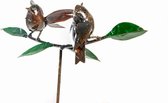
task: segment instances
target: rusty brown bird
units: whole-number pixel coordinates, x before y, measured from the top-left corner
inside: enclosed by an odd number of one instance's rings
[[[94,20],[92,16],[89,12],[83,5],[83,3],[80,5],[76,5],[75,7],[73,21],[72,27],[73,31],[73,35],[75,43],[74,45],[75,57],[75,64],[76,64],[80,61],[84,63],[85,63],[85,44],[92,33],[94,29]]]
[[[30,2],[31,6],[32,7],[26,8],[28,10],[26,18],[26,24],[28,28],[31,32],[29,35],[31,37],[33,32],[35,31],[39,31],[40,32],[37,38],[38,40],[39,38],[41,33],[45,27],[46,26],[45,19],[43,15],[43,11],[41,7],[36,4],[32,1]]]
[[[35,4],[33,0],[30,1],[31,6],[29,8],[25,8],[28,10],[26,18],[26,22],[27,28],[32,32],[29,35],[29,37],[32,37],[32,35],[35,31],[39,31],[39,34],[37,38],[38,39],[40,40],[40,36],[43,30],[46,26],[47,25],[51,26],[52,27],[59,28],[63,28],[65,27],[58,25],[60,24],[54,24],[57,22],[62,22],[67,20],[73,17],[72,14],[73,14],[73,10],[71,9],[64,9],[55,11],[51,13],[45,17],[44,16],[43,11],[41,7],[39,5]]]

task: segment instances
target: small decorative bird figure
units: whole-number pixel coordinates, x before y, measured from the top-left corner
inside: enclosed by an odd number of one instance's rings
[[[32,7],[26,8],[28,10],[26,18],[26,23],[27,27],[31,32],[29,35],[29,37],[31,37],[33,32],[35,31],[39,31],[40,32],[37,38],[38,40],[39,38],[41,34],[41,33],[45,27],[46,26],[46,22],[44,16],[43,15],[43,11],[41,7],[36,4],[32,1],[30,2],[31,6]]]
[[[75,56],[75,64],[76,64],[80,61],[84,63],[85,63],[85,45],[87,41],[87,40],[90,36],[92,33],[94,29],[94,20],[92,16],[89,12],[83,5],[83,3],[80,5],[76,5],[75,8],[74,12],[73,23],[71,29],[73,29],[73,38],[75,42],[74,46]]]
[[[54,24],[57,22],[62,22],[67,20],[73,17],[72,14],[73,14],[73,10],[71,9],[64,9],[55,11],[51,13],[45,17],[44,16],[43,11],[41,7],[39,5],[35,4],[33,0],[30,1],[31,6],[29,8],[25,8],[28,10],[26,18],[26,22],[27,28],[32,32],[29,35],[29,37],[32,37],[32,35],[35,31],[39,31],[39,36],[38,34],[37,40],[40,40],[40,36],[43,30],[47,25],[51,27],[60,28],[64,28],[64,27],[58,24]]]

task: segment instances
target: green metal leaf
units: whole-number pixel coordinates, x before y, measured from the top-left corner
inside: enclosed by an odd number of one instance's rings
[[[45,42],[40,44],[39,44],[29,49],[19,56],[19,57],[32,55],[36,54],[48,48],[54,46],[52,44]]]
[[[85,55],[87,58],[95,60],[100,61],[96,55],[88,49],[86,47],[85,49]]]
[[[1,29],[3,30],[7,33],[13,36],[27,37],[27,33],[24,29],[17,27],[9,27]]]
[[[143,34],[148,31],[145,30],[141,27],[135,24],[127,22],[123,22],[118,24],[106,35],[106,37],[119,40],[128,40],[134,38]]]

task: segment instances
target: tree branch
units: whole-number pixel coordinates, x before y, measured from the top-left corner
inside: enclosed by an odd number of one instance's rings
[[[92,36],[87,40],[86,45],[89,44],[90,44],[103,40],[107,38],[107,36],[101,36],[103,37],[96,36]],[[56,47],[60,47],[60,48],[64,49],[64,48],[72,50],[73,49],[72,44],[68,44],[64,45],[52,43],[49,42],[51,44]],[[40,39],[37,39],[31,36],[27,36],[28,38],[34,41],[41,43],[48,42],[46,41]],[[89,40],[90,39],[92,40]]]
[[[96,36],[92,36],[94,37],[90,37],[95,39],[89,41],[88,40],[86,44],[90,44],[103,40],[107,38],[107,36],[101,36],[103,37]]]

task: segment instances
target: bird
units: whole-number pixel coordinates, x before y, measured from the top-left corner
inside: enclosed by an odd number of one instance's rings
[[[93,17],[89,11],[83,6],[83,3],[80,4],[82,5],[76,5],[74,11],[73,22],[71,27],[74,41],[74,48],[73,46],[75,53],[75,64],[78,64],[81,60],[81,62],[85,63],[85,45],[87,41],[88,38],[90,38],[90,35],[93,33],[94,29],[94,21]]]
[[[40,40],[40,36],[43,30],[47,25],[51,27],[60,28],[64,28],[64,27],[58,24],[55,23],[58,22],[62,22],[67,20],[73,17],[72,14],[73,14],[73,10],[71,9],[65,9],[57,10],[47,15],[46,17],[44,16],[42,8],[38,5],[32,0],[30,2],[31,6],[25,9],[27,9],[26,21],[26,25],[29,30],[30,31],[31,31],[29,35],[28,36],[28,37],[32,37],[32,35],[35,31],[39,31],[39,33],[37,37],[37,40]]]
[[[35,2],[31,0],[30,2],[31,6],[28,8],[26,8],[28,12],[27,13],[26,20],[26,24],[27,28],[32,32],[27,36],[32,37],[32,35],[35,31],[39,31],[39,34],[37,38],[38,40],[39,38],[41,34],[41,33],[46,26],[46,22],[44,16],[43,15],[43,11],[41,7],[34,3]]]

